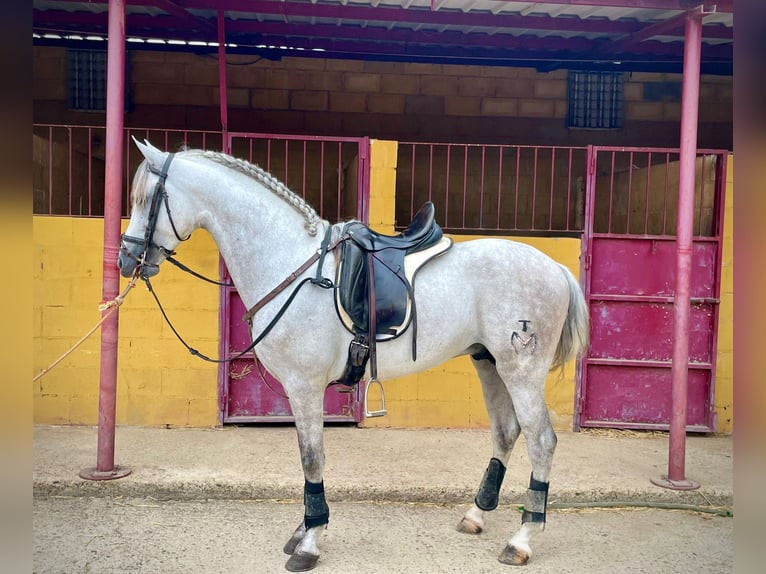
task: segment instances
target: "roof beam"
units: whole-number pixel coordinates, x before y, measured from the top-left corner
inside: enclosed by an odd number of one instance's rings
[[[151,4],[160,8],[168,14],[197,25],[202,29],[208,32],[217,32],[217,26],[211,22],[193,15],[187,11],[187,10],[171,0],[153,0]]]
[[[611,42],[574,37],[538,37],[530,35],[515,36],[503,33],[490,34],[453,31],[438,32],[425,30],[391,29],[382,27],[368,26],[362,30],[357,26],[294,24],[274,21],[260,22],[253,20],[235,20],[227,22],[227,38],[229,42],[240,43],[246,46],[262,42],[258,39],[267,35],[272,43],[307,46],[313,43],[328,42],[336,38],[350,44],[355,41],[376,42],[384,46],[386,50],[395,50],[394,43],[421,46],[464,46],[469,50],[499,50],[520,49],[546,60],[550,51],[567,52],[584,60],[599,59],[616,55],[622,50],[616,50]],[[208,34],[202,35],[189,27],[185,19],[172,16],[151,16],[143,14],[127,15],[126,24],[128,35],[172,39],[216,41],[218,35]],[[107,13],[77,13],[42,11],[34,10],[34,30],[39,33],[47,30],[86,34],[106,30]],[[681,53],[675,43],[645,42],[636,46],[635,52],[660,56]],[[710,46],[703,49],[712,54],[722,53],[722,48]]]
[[[544,0],[545,4],[600,7],[625,8],[669,10],[686,10],[700,4],[704,3],[706,7],[716,6],[717,12],[726,13],[732,13],[734,0]],[[501,2],[507,2],[510,0],[493,0]]]
[[[665,34],[676,30],[684,24],[688,16],[686,11],[671,18],[645,27],[639,31],[624,38],[616,41],[612,43],[612,48],[616,51],[626,49],[652,37]]]
[[[526,29],[550,32],[592,33],[633,35],[642,31],[642,24],[634,21],[611,21],[603,19],[581,19],[573,17],[525,16],[509,14],[466,13],[385,7],[345,6],[300,2],[264,0],[185,0],[131,0],[131,4],[158,7],[170,14],[186,20],[189,24],[210,34],[215,33],[216,28],[212,20],[197,17],[187,11],[191,9],[208,10],[215,8],[226,11],[283,16],[288,21],[289,17],[326,18],[348,22],[353,20],[371,22],[429,24],[444,26],[453,26],[484,28]],[[717,26],[704,28],[705,38],[732,38],[731,28]],[[615,4],[646,3],[659,3],[651,0],[572,0],[582,4],[602,2]],[[682,2],[697,2],[701,0],[662,0],[667,5]],[[233,21],[247,21],[245,18]]]
[[[466,13],[458,11],[431,11],[427,9],[409,9],[389,7],[377,7],[319,4],[299,2],[264,0],[219,0],[215,5],[222,10],[263,14],[312,18],[322,18],[402,23],[467,26],[494,28],[511,28],[566,32],[609,33],[631,33],[641,28],[640,23],[623,21],[611,21],[603,19],[584,20],[574,17],[561,17],[555,18],[543,15],[525,16],[510,14]],[[189,9],[210,9],[210,0],[183,0],[183,6]],[[153,0],[140,0],[141,4],[150,5]]]

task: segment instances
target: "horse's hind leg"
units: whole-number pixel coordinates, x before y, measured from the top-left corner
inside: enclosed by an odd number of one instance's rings
[[[529,485],[527,490],[521,527],[510,539],[498,559],[502,563],[514,565],[525,565],[532,554],[530,544],[531,539],[545,529],[549,477],[557,439],[551,424],[544,396],[544,387],[547,370],[539,365],[521,364],[498,366],[498,371],[505,381],[510,394],[521,430],[524,434],[532,469]]]
[[[284,548],[284,552],[291,555],[285,566],[288,571],[297,572],[310,570],[315,567],[319,557],[318,539],[321,532],[329,521],[329,508],[326,503],[324,494],[323,475],[325,460],[323,441],[323,388],[317,392],[307,393],[298,399],[299,393],[291,394],[291,406],[294,415],[305,481],[304,486],[304,518]]]
[[[458,531],[470,534],[480,534],[484,528],[484,513],[496,509],[499,499],[499,494],[508,460],[520,431],[513,404],[504,382],[500,377],[494,364],[494,358],[487,354],[477,355],[472,358],[482,384],[483,395],[490,420],[493,446],[493,455],[486,469],[472,506],[466,513],[458,525]]]

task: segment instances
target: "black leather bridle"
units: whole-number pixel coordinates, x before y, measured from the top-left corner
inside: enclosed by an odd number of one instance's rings
[[[229,358],[220,360],[209,357],[189,345],[177,331],[166,313],[147,275],[141,269],[148,267],[159,268],[159,263],[155,264],[145,261],[149,250],[153,248],[159,251],[167,260],[181,269],[207,282],[232,288],[234,284],[215,281],[200,275],[174,259],[175,252],[155,243],[154,236],[161,203],[164,203],[167,215],[176,238],[180,241],[188,240],[190,235],[185,238],[180,237],[172,218],[165,186],[169,166],[175,154],[169,153],[160,171],[148,163],[148,169],[159,177],[154,189],[146,230],[143,239],[123,234],[121,238],[120,251],[137,262],[136,273],[145,283],[156,302],[166,322],[175,335],[191,354],[209,362],[218,363],[228,363],[238,359],[250,351],[271,331],[297,295],[303,285],[310,282],[325,289],[334,288],[333,282],[321,276],[322,265],[327,252],[333,250],[346,236],[330,244],[331,227],[327,232],[320,249],[311,256],[304,264],[258,302],[244,317],[252,325],[252,316],[261,308],[289,285],[318,260],[317,276],[304,278],[296,287],[278,312],[266,327],[251,343],[246,349]],[[128,249],[126,243],[141,245],[141,253],[137,257]],[[271,387],[260,373],[267,387]]]
[[[172,257],[176,252],[155,243],[154,238],[161,203],[164,203],[165,210],[176,238],[180,241],[185,241],[189,239],[190,235],[184,238],[180,236],[174,223],[169,205],[168,195],[165,189],[165,182],[167,178],[169,167],[175,154],[169,153],[161,169],[157,169],[149,163],[148,168],[150,172],[160,176],[154,188],[147,224],[143,238],[136,237],[123,234],[121,238],[120,251],[128,257],[136,261],[138,268],[138,273],[142,275],[141,270],[146,267],[159,267],[159,263],[148,263],[147,258],[149,250],[153,248],[167,258]],[[137,257],[127,247],[126,243],[130,243],[141,246],[141,252]]]

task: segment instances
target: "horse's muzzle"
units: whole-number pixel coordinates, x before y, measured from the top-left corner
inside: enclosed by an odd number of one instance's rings
[[[120,250],[117,261],[117,266],[122,276],[126,278],[130,278],[134,276],[138,267],[138,272],[141,277],[152,277],[158,274],[160,267],[156,264],[150,264],[146,262],[143,252],[135,253],[143,248],[141,246],[121,241]]]
[[[137,263],[134,259],[130,257],[121,251],[118,256],[117,261],[117,266],[119,269],[122,276],[126,278],[129,278],[133,276]]]

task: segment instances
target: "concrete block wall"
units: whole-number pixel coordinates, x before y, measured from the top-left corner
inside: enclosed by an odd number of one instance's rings
[[[204,427],[217,425],[217,367],[193,357],[182,347],[165,323],[146,287],[140,282],[129,293],[119,311],[119,351],[117,385],[117,424],[178,427]],[[35,217],[33,221],[34,259],[33,266],[34,372],[38,373],[71,347],[100,319],[102,272],[103,220],[63,217]],[[97,425],[100,370],[100,336],[98,331],[71,355],[33,385],[34,422],[47,424]],[[216,355],[218,342],[218,288],[194,279],[169,265],[164,265],[154,286],[173,322],[189,343],[208,355]],[[218,252],[209,235],[199,230],[184,247],[184,260],[207,277],[218,274]]]
[[[630,73],[625,78],[625,127],[617,130],[568,130],[565,125],[567,110],[567,71],[560,70],[544,73],[528,68],[399,63],[288,57],[276,62],[252,56],[228,55],[229,126],[231,130],[363,137],[403,141],[443,141],[548,145],[605,145],[678,146],[680,103],[672,86],[680,86],[681,74]],[[201,55],[167,52],[131,51],[128,55],[131,104],[125,120],[128,126],[220,130],[217,59]],[[66,52],[63,48],[35,47],[33,73],[34,121],[41,123],[102,124],[103,114],[67,110],[66,101]],[[732,84],[731,77],[703,76],[701,84],[699,146],[732,149]],[[670,86],[658,100],[651,86]]]

